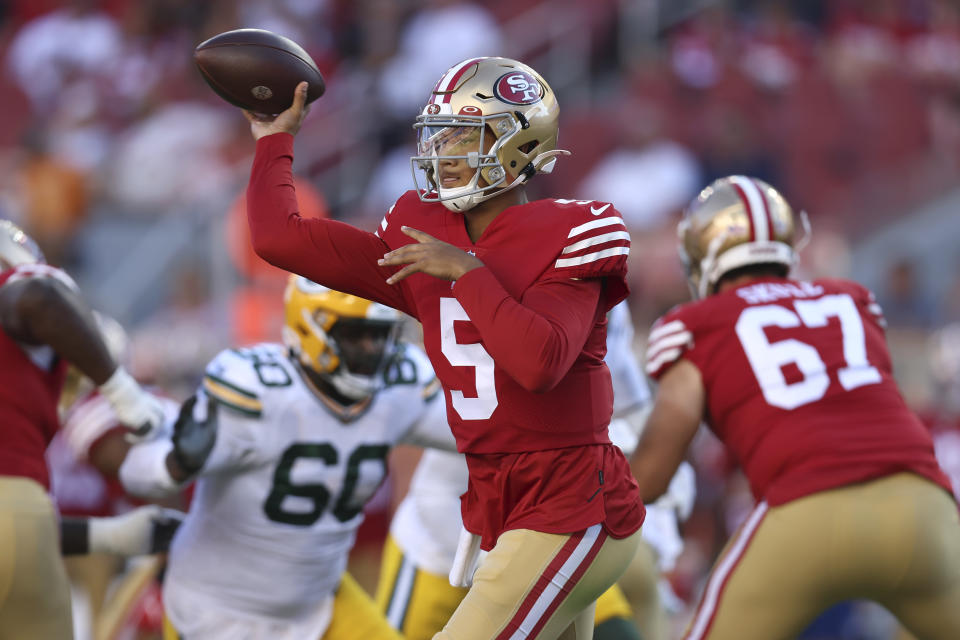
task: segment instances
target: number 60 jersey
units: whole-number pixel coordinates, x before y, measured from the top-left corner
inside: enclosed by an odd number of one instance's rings
[[[950,483],[937,465],[930,435],[904,402],[892,376],[891,363],[884,336],[882,312],[869,291],[853,281],[840,280],[799,281],[769,277],[673,309],[656,322],[649,337],[646,370],[656,380],[678,359],[685,358],[699,369],[705,391],[706,421],[743,468],[755,498],[774,506],[822,490],[863,481],[898,471],[913,471],[950,490]]]
[[[281,344],[262,344],[252,348],[223,351],[208,365],[203,383],[204,392],[219,401],[217,440],[198,480],[190,513],[173,540],[164,596],[172,623],[185,635],[191,621],[178,619],[177,603],[201,606],[245,618],[294,619],[309,615],[338,588],[365,506],[385,478],[388,449],[400,442],[455,450],[454,441],[446,422],[443,402],[429,362],[420,350],[407,344],[386,372],[387,386],[369,399],[358,403],[347,411],[313,392]]]

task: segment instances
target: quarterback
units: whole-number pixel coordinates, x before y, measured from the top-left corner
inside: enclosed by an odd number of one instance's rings
[[[458,543],[458,529],[448,524],[460,520],[460,495],[466,491],[468,478],[464,456],[435,450],[424,451],[412,478],[409,490],[394,515],[385,547],[376,597],[377,604],[393,626],[408,640],[428,640],[449,618],[466,593],[466,587],[452,587],[448,577],[454,565]],[[630,590],[614,585],[598,599],[595,619],[594,640],[628,640],[632,638],[660,638],[654,631],[665,626],[665,616],[658,598],[659,569],[669,570],[682,549],[683,542],[678,530],[678,517],[689,515],[695,496],[692,468],[684,463],[672,490],[655,503],[646,505],[647,514],[642,533],[646,553],[638,553],[623,579]],[[606,365],[610,368],[614,390],[614,417],[610,426],[610,439],[628,456],[634,450],[650,405],[649,389],[632,350],[633,328],[627,301],[614,306],[608,316]]]
[[[136,496],[155,497],[177,491],[189,478],[198,477],[189,514],[173,539],[163,593],[169,638],[213,639],[398,638],[370,599],[344,570],[365,506],[386,476],[386,455],[397,442],[454,449],[435,378],[424,355],[416,347],[395,341],[401,317],[396,310],[292,276],[285,294],[284,344],[269,343],[221,352],[208,364],[200,392],[183,406],[170,437],[141,443],[131,449],[119,471],[125,487]]]
[[[796,216],[782,195],[764,181],[733,175],[710,184],[689,207],[679,227],[681,250],[697,300],[669,311],[650,331],[646,371],[660,383],[654,407],[631,464],[646,500],[661,494],[703,419],[744,470],[757,505],[716,562],[685,638],[690,640],[795,638],[820,611],[844,599],[871,599],[886,607],[917,637],[936,640],[960,637],[960,523],[949,481],[936,462],[930,435],[907,407],[892,376],[882,313],[870,292],[855,282],[839,279],[801,281],[788,278],[801,242]]]
[[[539,172],[550,172],[561,150],[556,149],[559,109],[551,87],[531,67],[505,57],[464,60],[443,74],[414,125],[420,141],[412,163],[418,188],[402,194],[373,234],[336,221],[301,219],[291,178],[293,138],[305,114],[306,82],[299,86],[292,107],[274,118],[245,112],[258,143],[247,193],[252,245],[259,255],[276,266],[411,314],[423,324],[425,350],[443,387],[449,423],[467,463],[470,481],[461,502],[464,525],[488,554],[473,577],[473,586],[437,639],[591,637],[593,602],[619,578],[637,548],[644,511],[626,459],[607,436],[614,394],[604,359],[606,312],[627,295],[626,272],[629,238],[622,219],[611,203],[550,199],[528,202],[523,184]]]
[[[70,638],[73,634],[67,577],[58,550],[56,513],[47,493],[51,485],[44,451],[60,426],[57,407],[69,362],[91,379],[115,412],[123,426],[144,435],[161,426],[164,411],[158,399],[143,390],[109,352],[92,314],[72,279],[64,271],[46,264],[37,244],[9,220],[0,220],[0,415],[0,611],[0,637],[23,638]]]

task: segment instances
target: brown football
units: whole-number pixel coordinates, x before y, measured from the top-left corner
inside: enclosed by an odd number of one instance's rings
[[[287,109],[292,103],[295,88],[300,81],[308,81],[307,103],[316,100],[325,92],[325,82],[315,63],[303,48],[290,39],[262,29],[238,29],[219,34],[199,44],[194,51],[194,61],[200,73],[209,86],[222,98],[233,105],[260,113],[275,114]]]

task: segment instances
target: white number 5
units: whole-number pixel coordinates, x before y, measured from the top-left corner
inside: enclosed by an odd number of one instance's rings
[[[441,351],[452,366],[469,366],[475,368],[476,398],[466,398],[461,390],[451,390],[452,406],[463,420],[488,420],[498,405],[494,376],[494,362],[481,343],[461,344],[457,342],[454,330],[454,321],[470,321],[469,317],[458,301],[453,298],[440,298]]]
[[[773,326],[784,328],[803,326],[814,328],[826,326],[829,317],[838,317],[841,327],[845,365],[837,373],[840,384],[846,390],[880,382],[881,374],[867,360],[864,329],[860,315],[851,297],[846,294],[824,296],[814,300],[798,300],[794,302],[795,313],[780,305],[767,305],[748,308],[741,313],[736,325],[737,333],[766,401],[774,406],[789,410],[824,397],[830,382],[826,366],[816,349],[810,345],[795,339],[788,339],[770,343],[763,329]],[[794,363],[804,376],[802,380],[788,384],[783,374],[782,367]]]

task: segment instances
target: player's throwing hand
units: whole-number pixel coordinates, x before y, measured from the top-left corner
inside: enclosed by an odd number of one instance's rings
[[[309,110],[306,105],[308,82],[302,82],[297,85],[292,105],[284,111],[276,115],[270,115],[258,113],[244,109],[243,114],[250,123],[253,136],[256,140],[275,133],[288,133],[294,136],[298,132]]]

